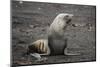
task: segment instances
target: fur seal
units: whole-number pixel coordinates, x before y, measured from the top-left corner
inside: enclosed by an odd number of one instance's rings
[[[73,16],[73,14],[63,13],[59,14],[58,14],[50,26],[48,32],[48,39],[41,39],[34,42],[30,45],[29,45],[27,53],[30,54],[38,59],[42,58],[41,57],[40,55],[78,55],[76,54],[67,53],[65,50],[67,47],[67,40],[64,36],[65,30],[67,27],[67,26],[71,25],[71,21]]]

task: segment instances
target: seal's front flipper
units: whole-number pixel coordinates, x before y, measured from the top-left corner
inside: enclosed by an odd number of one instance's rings
[[[74,55],[72,56],[77,55],[75,56],[80,55],[82,54],[75,52],[68,52],[68,50],[69,49],[65,48],[64,53],[64,55]]]
[[[80,55],[80,53],[65,53],[65,55],[74,55],[72,56],[76,55]]]

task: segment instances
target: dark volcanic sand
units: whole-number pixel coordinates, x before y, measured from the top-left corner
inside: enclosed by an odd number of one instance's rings
[[[29,2],[24,2],[21,4],[18,2],[14,1],[11,6],[12,10],[11,12],[12,14],[12,48],[12,64],[15,65],[21,65],[38,64],[59,63],[63,63],[67,62],[67,63],[71,62],[94,61],[96,60],[96,56],[95,55],[96,51],[95,48],[96,50],[95,29],[95,23],[96,25],[95,18],[96,20],[95,15],[96,9],[95,11],[95,6],[89,6],[83,5],[85,6],[80,5],[62,4],[39,3]],[[45,61],[40,62],[36,62],[33,57],[29,56],[25,56],[24,54],[26,51],[28,45],[38,39],[45,38],[47,38],[47,30],[55,17],[60,13],[69,13],[74,14],[74,16],[72,22],[72,23],[77,24],[84,25],[80,27],[79,26],[77,27],[71,26],[67,28],[65,35],[66,38],[68,38],[67,45],[68,43],[68,52],[75,53],[80,53],[80,55],[76,56],[66,56],[62,55],[58,56],[42,56],[49,58]],[[90,26],[89,24],[91,24],[91,30],[89,30]]]

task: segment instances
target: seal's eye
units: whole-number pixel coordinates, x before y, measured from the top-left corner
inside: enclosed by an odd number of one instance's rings
[[[65,18],[64,19],[66,20],[70,17],[67,15],[63,17]]]
[[[66,18],[70,16],[68,15],[65,16]]]

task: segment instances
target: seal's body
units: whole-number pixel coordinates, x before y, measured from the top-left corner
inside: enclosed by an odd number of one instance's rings
[[[64,54],[64,50],[66,47],[65,40],[63,39],[59,39],[49,38],[49,46],[51,51],[49,52],[51,52],[50,55],[63,55]]]

